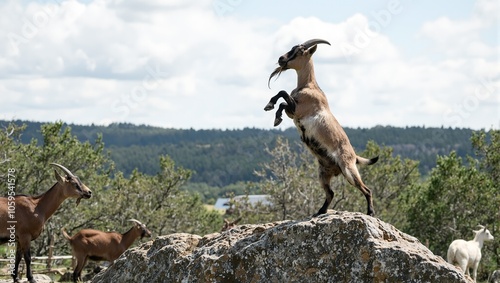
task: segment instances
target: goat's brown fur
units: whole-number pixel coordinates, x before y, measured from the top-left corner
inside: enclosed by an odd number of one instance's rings
[[[65,199],[70,198],[90,198],[91,192],[81,181],[68,170],[66,177],[63,177],[55,171],[55,175],[57,182],[47,191],[41,195],[35,197],[23,195],[18,195],[13,197],[15,209],[14,219],[9,218],[8,206],[12,205],[12,198],[4,197],[0,197],[0,244],[8,243],[11,246],[9,227],[14,227],[16,244],[16,251],[15,266],[12,274],[14,282],[18,282],[18,267],[22,257],[24,257],[27,269],[27,277],[30,282],[34,282],[31,270],[31,265],[30,242],[38,238],[42,231],[45,223],[56,211]],[[57,166],[66,171],[67,169],[60,165],[54,164]]]
[[[363,158],[356,155],[345,132],[330,110],[327,98],[316,82],[313,61],[311,57],[316,50],[318,43],[329,43],[323,40],[311,40],[296,46],[278,59],[279,66],[271,75],[269,80],[274,76],[279,75],[283,70],[294,69],[297,73],[297,87],[289,94],[283,90],[273,97],[263,110],[268,111],[272,109],[279,98],[283,98],[286,102],[280,104],[275,120],[275,127],[281,123],[281,114],[283,110],[294,122],[301,136],[302,140],[319,161],[319,179],[326,195],[325,202],[316,215],[325,214],[333,198],[334,194],[330,186],[331,178],[341,173],[345,176],[349,183],[358,188],[367,200],[367,215],[374,215],[371,190],[364,184],[359,174],[356,164],[372,164],[377,161],[378,157],[370,159]]]
[[[227,231],[231,229],[236,226],[239,221],[241,221],[242,218],[240,217],[235,220],[231,222],[230,222],[226,219],[224,219],[224,223],[222,229],[221,227],[221,232]]]
[[[115,232],[107,232],[91,229],[83,229],[71,237],[66,232],[64,228],[61,230],[63,235],[69,242],[72,248],[72,252],[77,264],[75,268],[74,267],[73,278],[74,282],[81,278],[81,273],[88,260],[102,261],[103,260],[112,262],[115,260],[129,248],[138,237],[151,237],[151,232],[141,222],[135,222],[133,227],[123,234]]]

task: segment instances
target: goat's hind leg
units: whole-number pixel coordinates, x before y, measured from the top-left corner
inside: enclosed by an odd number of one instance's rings
[[[325,192],[325,201],[323,205],[316,214],[313,215],[313,217],[316,217],[327,212],[328,208],[332,201],[334,196],[334,193],[330,185],[331,178],[335,175],[334,172],[330,172],[320,165],[319,170],[319,179],[323,189]]]
[[[15,264],[14,269],[11,274],[13,278],[13,282],[19,282],[20,279],[18,277],[18,272],[20,261],[21,261],[23,256],[20,245],[19,243],[15,243],[17,244],[15,260]]]
[[[29,246],[26,251],[24,253],[24,257],[26,266],[27,274],[27,278],[29,283],[36,283],[36,282],[33,277],[31,267],[31,254]]]
[[[84,267],[87,262],[88,258],[86,256],[84,257],[77,257],[76,260],[77,263],[73,273],[73,282],[76,282],[81,281],[81,274]]]
[[[367,215],[374,216],[375,212],[374,211],[373,205],[372,194],[371,190],[364,184],[361,178],[357,169],[356,165],[351,166],[353,167],[347,167],[343,173],[349,183],[357,188],[362,192],[366,199],[367,203]]]

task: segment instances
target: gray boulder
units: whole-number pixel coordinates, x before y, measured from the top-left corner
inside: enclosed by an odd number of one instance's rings
[[[488,283],[500,283],[500,270],[497,270],[493,271],[489,278]]]
[[[127,251],[110,267],[93,278],[92,282],[231,282],[420,282],[472,282],[461,274],[459,270],[431,252],[415,238],[399,231],[391,225],[372,217],[360,213],[334,212],[318,217],[300,221],[284,221],[259,225],[242,225],[225,232],[210,234],[203,237],[196,235],[179,233],[160,237]]]

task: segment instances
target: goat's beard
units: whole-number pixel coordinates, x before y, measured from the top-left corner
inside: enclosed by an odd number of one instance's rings
[[[289,68],[278,66],[271,74],[268,81],[268,86],[270,89],[270,80],[275,76],[277,76],[275,80],[277,80],[282,72],[288,69]]]
[[[82,198],[83,197],[78,197],[80,198],[77,198],[76,202],[76,206],[78,206]]]

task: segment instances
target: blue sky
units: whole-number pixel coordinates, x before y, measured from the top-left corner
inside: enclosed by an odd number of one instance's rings
[[[327,95],[332,112],[342,125],[352,127],[371,127],[376,125],[487,128],[500,128],[500,53],[499,2],[494,0],[462,1],[421,1],[401,0],[353,1],[165,0],[53,0],[25,1],[7,0],[0,3],[1,20],[0,44],[0,119],[23,119],[41,121],[61,120],[79,124],[108,124],[114,122],[125,122],[166,127],[203,129],[272,128],[273,113],[263,111],[264,106],[272,95],[282,89],[291,91],[296,84],[294,71],[287,71],[267,89],[267,78],[276,65],[277,58],[295,45],[311,38],[322,38],[332,42],[331,46],[320,46],[314,57],[318,83]],[[279,127],[286,128],[294,125],[288,118]]]

